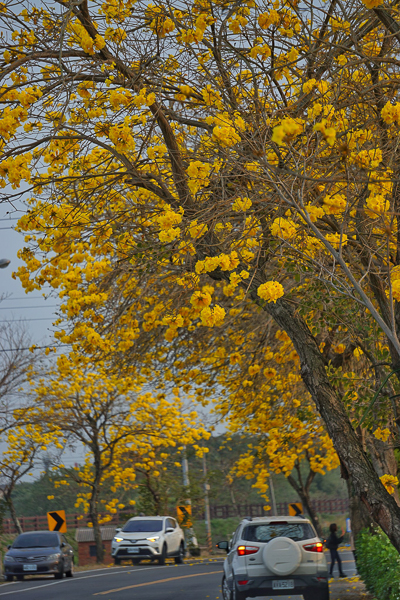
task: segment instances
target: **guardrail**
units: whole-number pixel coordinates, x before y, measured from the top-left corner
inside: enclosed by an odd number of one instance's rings
[[[270,511],[264,511],[264,504],[239,504],[235,505],[210,505],[210,515],[212,519],[249,516],[253,517],[270,515]],[[330,514],[344,514],[349,512],[349,503],[348,499],[335,498],[337,499],[323,499],[311,501],[312,506],[316,512]],[[48,530],[48,524],[46,515],[21,517],[19,519],[23,531]],[[73,514],[66,514],[67,528],[72,529],[80,527],[87,527],[90,520],[89,515]],[[129,518],[131,515],[122,510],[112,515],[112,518],[105,524],[118,526]],[[16,533],[16,529],[12,520],[6,517],[3,521],[3,534],[12,534]],[[289,506],[290,502],[277,503],[277,509],[278,515],[287,515],[289,511]],[[193,512],[195,519],[203,519],[203,512],[201,507],[196,507]],[[176,511],[171,507],[169,513],[173,515]],[[297,498],[291,502],[299,502]]]

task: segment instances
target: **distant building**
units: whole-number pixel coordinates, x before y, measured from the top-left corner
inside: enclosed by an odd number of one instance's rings
[[[97,558],[96,546],[94,538],[94,532],[93,528],[77,528],[76,531],[75,538],[78,544],[78,557],[80,566],[95,563]],[[111,555],[111,542],[115,534],[115,527],[107,527],[100,527],[101,534],[103,542],[104,554],[104,562],[109,563],[113,562]]]

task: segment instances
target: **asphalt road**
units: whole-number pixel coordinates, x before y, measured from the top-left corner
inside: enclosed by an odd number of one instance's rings
[[[49,577],[33,578],[20,582],[6,583],[0,586],[0,600],[79,600],[135,600],[200,600],[222,598],[220,591],[223,560],[219,559],[213,560],[190,562],[178,566],[172,565],[161,566],[146,563],[133,567],[112,567],[100,570],[87,571],[78,573],[71,579],[55,580]]]
[[[73,579],[54,580],[52,577],[30,578],[22,582],[5,583],[0,586],[0,600],[70,600],[159,600],[222,600],[220,585],[223,571],[223,557],[192,561],[188,560],[182,565],[169,564],[165,566],[144,563],[137,566],[115,567],[76,573]],[[356,574],[352,553],[345,551],[341,553],[345,574],[350,577]],[[291,600],[302,597],[292,595]],[[281,596],[279,600],[284,600],[289,597]]]

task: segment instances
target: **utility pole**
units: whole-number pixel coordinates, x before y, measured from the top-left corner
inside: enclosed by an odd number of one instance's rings
[[[206,454],[204,451],[203,456],[203,465],[204,487],[204,491],[205,513],[205,521],[206,529],[207,543],[208,550],[211,554],[213,550],[212,539],[211,522],[209,501],[208,492],[210,488],[207,478],[207,473]]]
[[[185,489],[186,498],[185,503],[191,507],[191,500],[189,495],[190,491],[189,471],[188,467],[188,463],[186,453],[186,446],[183,446],[182,453],[182,463],[183,481],[183,485]],[[198,547],[198,542],[193,529],[192,524],[189,528],[188,526],[186,530],[187,531],[188,543],[189,548],[192,547]]]

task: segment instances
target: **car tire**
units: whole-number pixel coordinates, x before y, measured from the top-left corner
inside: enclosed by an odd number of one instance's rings
[[[5,581],[10,582],[12,582],[14,580],[14,576],[12,575],[5,575]]]
[[[222,579],[221,587],[222,595],[223,600],[232,600],[232,593],[230,589],[229,588],[225,575],[224,575]]]
[[[74,563],[72,559],[71,561],[71,565],[69,570],[65,571],[66,578],[67,577],[69,578],[73,577],[74,573]]]
[[[132,561],[132,565],[136,565],[140,564],[141,560],[142,559],[137,558],[133,558]]]
[[[64,575],[64,565],[65,564],[61,563],[61,567],[59,572],[55,574],[55,579],[62,579]]]
[[[179,555],[175,557],[175,564],[183,564],[184,559],[185,555],[185,551],[183,543],[181,543],[179,551]]]
[[[165,565],[165,562],[167,554],[167,546],[164,544],[161,555],[158,559],[158,564],[161,565]]]
[[[24,579],[24,575],[17,575],[16,577],[18,581],[23,581]]]
[[[114,558],[114,564],[117,566],[121,564],[121,559],[119,558]]]

